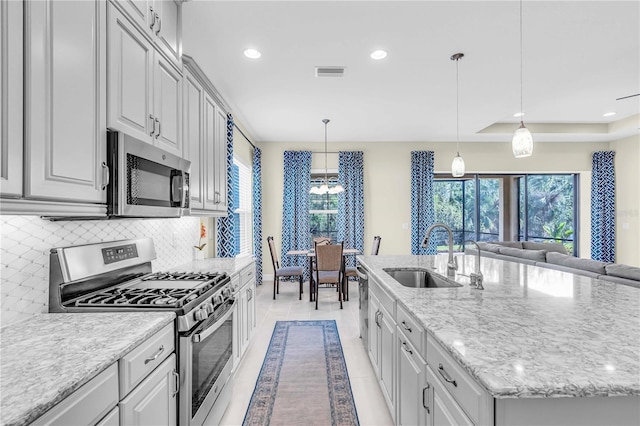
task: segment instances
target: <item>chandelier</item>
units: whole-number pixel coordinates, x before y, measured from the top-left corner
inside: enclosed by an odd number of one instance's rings
[[[327,124],[331,121],[328,119],[323,119],[322,122],[324,123],[325,131],[325,147],[324,151],[325,157],[325,174],[324,183],[321,185],[312,187],[309,192],[312,194],[320,195],[327,194],[337,194],[344,191],[344,188],[338,183],[330,189],[328,183],[327,153]]]

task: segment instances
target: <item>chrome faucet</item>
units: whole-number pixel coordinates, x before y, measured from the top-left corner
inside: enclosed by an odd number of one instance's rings
[[[422,242],[422,247],[427,247],[430,234],[435,228],[440,227],[444,228],[448,233],[448,252],[447,275],[450,276],[455,276],[455,272],[458,268],[457,260],[453,257],[453,234],[451,229],[446,224],[442,223],[435,223],[428,228],[425,236]]]
[[[473,243],[477,249],[477,253],[475,263],[475,271],[469,275],[470,279],[470,283],[472,286],[475,285],[475,288],[479,290],[485,290],[482,284],[483,280],[483,275],[480,269],[481,254],[481,250],[479,246],[476,241],[470,240],[465,240],[464,243]]]

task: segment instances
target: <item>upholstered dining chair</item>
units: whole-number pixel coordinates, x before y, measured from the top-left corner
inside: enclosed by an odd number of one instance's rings
[[[273,237],[268,235],[267,239],[271,256],[274,272],[274,288],[273,299],[276,300],[276,294],[279,294],[279,285],[281,277],[299,277],[299,298],[301,301],[303,290],[303,286],[304,268],[299,266],[284,267],[280,267]]]
[[[345,282],[344,284],[345,290],[345,294],[344,298],[347,302],[349,299],[349,277],[357,277],[356,267],[346,267],[344,277]],[[381,240],[381,236],[374,236],[372,248],[371,255],[378,255]]]
[[[335,284],[338,288],[338,297],[341,309],[343,308],[342,301],[342,289],[340,288],[344,280],[343,243],[330,245],[320,245],[315,242],[314,246],[316,262],[315,279],[314,289],[315,293],[316,311],[318,308],[318,293],[320,284]]]

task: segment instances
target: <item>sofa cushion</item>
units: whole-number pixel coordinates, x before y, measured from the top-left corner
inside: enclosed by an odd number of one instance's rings
[[[499,253],[501,246],[496,244],[485,242],[479,242],[477,243],[481,250],[482,250],[494,253]]]
[[[629,279],[633,280],[640,281],[640,268],[632,266],[621,264],[610,264],[605,267],[606,273],[608,275]]]
[[[551,242],[547,242],[543,243],[539,242],[523,241],[522,243],[523,249],[538,250],[545,250],[548,252],[556,252],[564,254],[567,254],[567,251],[564,245],[560,243]]]
[[[515,248],[506,247],[502,247],[499,252],[504,255],[526,259],[534,261],[544,262],[546,258],[546,250],[527,250]]]
[[[605,281],[637,288],[640,289],[640,281],[611,275],[601,275],[600,274],[599,279]]]
[[[603,275],[606,273],[605,268],[608,263],[590,259],[579,258],[569,255],[553,252],[548,252],[546,258],[547,263],[560,265],[575,269],[588,271]]]
[[[499,245],[499,246],[511,248],[516,248],[521,249],[523,248],[522,243],[521,241],[493,241],[488,243],[492,244]]]

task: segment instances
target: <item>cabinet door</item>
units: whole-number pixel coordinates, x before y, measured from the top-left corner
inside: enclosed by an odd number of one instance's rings
[[[378,317],[379,313],[379,302],[376,296],[369,290],[369,337],[368,341],[369,347],[369,356],[376,375],[379,379],[379,345],[380,325]]]
[[[432,422],[428,423],[438,426],[473,426],[473,424],[446,389],[444,389],[429,366],[427,366],[427,380],[431,394],[429,398],[432,409]]]
[[[155,22],[152,30],[156,36],[156,42],[160,48],[174,63],[179,64],[181,53],[180,37],[181,7],[173,0],[155,0],[153,7],[155,11],[158,15]]]
[[[154,135],[155,139],[155,144],[167,151],[172,153],[178,157],[182,157],[182,151],[181,118],[182,112],[180,107],[182,104],[182,76],[164,57],[156,52],[154,56],[154,104],[153,115],[157,127]]]
[[[204,169],[203,173],[204,177],[204,210],[214,210],[216,205],[216,191],[215,187],[216,173],[216,167],[214,161],[214,154],[216,139],[217,126],[216,117],[216,106],[211,97],[205,94],[204,101]]]
[[[25,197],[90,202],[106,202],[106,193],[103,189],[103,164],[106,153],[106,139],[104,115],[106,90],[105,69],[106,36],[105,19],[105,2],[98,0],[78,2],[74,1],[54,1],[25,2],[25,169]]]
[[[383,394],[389,405],[391,415],[395,414],[394,404],[395,404],[395,350],[395,337],[396,325],[390,314],[382,308],[380,308],[381,314],[379,315],[380,329],[380,339],[378,343],[380,347],[379,355],[380,381]]]
[[[177,425],[177,400],[178,382],[175,371],[175,354],[173,354],[120,402],[120,424],[125,425],[145,426],[162,425]]]
[[[248,337],[248,288],[246,285],[240,292],[240,305],[242,305],[240,323],[241,321],[241,331],[240,344],[241,350],[240,357],[242,357],[247,349]]]
[[[250,291],[249,295],[248,308],[248,319],[249,327],[248,325],[249,337],[250,341],[253,331],[256,326],[256,316],[255,293],[256,288],[255,281],[252,281],[249,286]]]
[[[18,197],[22,195],[23,126],[23,19],[23,3],[18,1],[0,0],[0,7],[0,58],[0,120],[0,195]]]
[[[129,17],[148,33],[151,34],[154,16],[153,13],[153,0],[118,0],[118,4],[124,9]]]
[[[153,48],[145,38],[124,15],[109,3],[108,8],[108,31],[109,35],[108,52],[108,105],[107,124],[110,129],[120,130],[146,142],[152,143],[156,124],[151,110],[152,104],[152,86]]]
[[[220,108],[216,106],[216,134],[214,159],[215,179],[215,210],[223,212],[227,212],[227,123],[227,118],[225,113]]]
[[[184,157],[191,162],[190,185],[190,201],[191,209],[204,209],[204,196],[205,186],[203,180],[203,162],[205,158],[205,152],[203,132],[203,107],[204,93],[202,87],[187,70],[183,77],[183,120],[184,138],[183,136]]]
[[[423,405],[424,388],[426,385],[426,364],[409,341],[402,333],[397,332],[397,354],[398,358],[397,369],[397,410],[396,425],[422,425],[426,424],[426,410]]]

